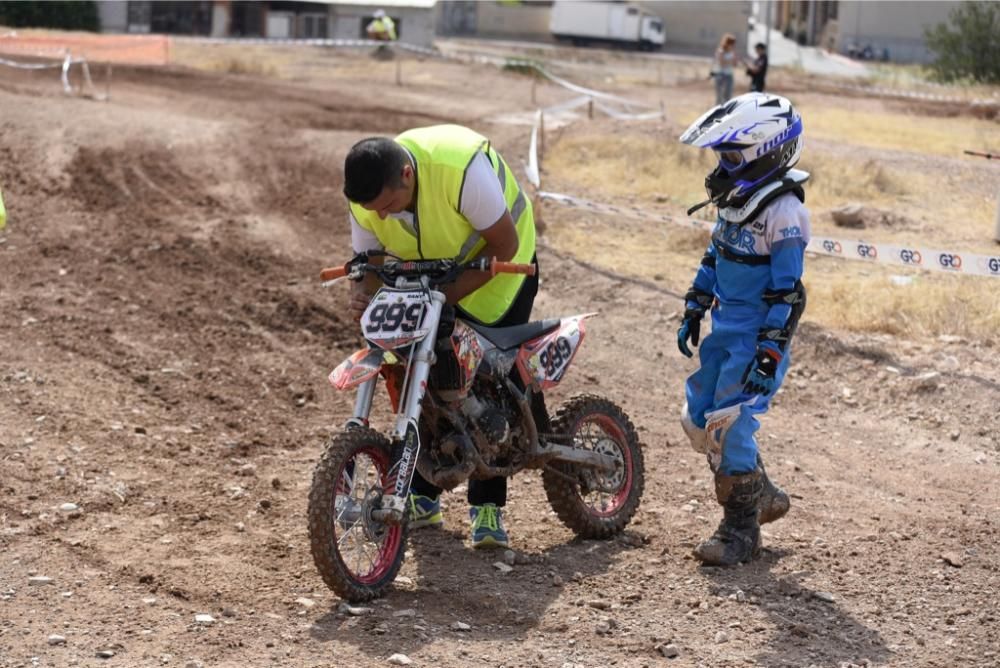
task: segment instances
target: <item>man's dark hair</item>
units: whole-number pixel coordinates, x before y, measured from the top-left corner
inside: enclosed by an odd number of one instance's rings
[[[348,200],[357,203],[367,203],[377,198],[385,187],[398,188],[402,183],[402,170],[408,159],[405,149],[389,137],[370,137],[360,141],[353,146],[345,159],[344,172],[344,193]]]
[[[761,42],[755,44],[755,49],[761,49],[766,50],[766,44]]]

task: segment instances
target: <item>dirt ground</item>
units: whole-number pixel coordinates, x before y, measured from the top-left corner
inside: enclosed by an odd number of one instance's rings
[[[527,155],[526,126],[492,121],[500,111],[530,112],[530,79],[486,66],[408,62],[406,85],[393,86],[391,66],[354,58],[341,70],[283,80],[170,69],[117,68],[109,103],[62,96],[54,74],[0,70],[0,179],[11,218],[0,251],[0,666],[382,666],[396,652],[425,667],[894,666],[1000,666],[1000,564],[1000,372],[996,340],[918,340],[865,336],[804,325],[795,345],[797,361],[759,435],[769,471],[793,496],[790,516],[765,528],[766,555],[754,564],[730,570],[699,568],[689,555],[694,544],[712,531],[718,517],[705,461],[690,450],[678,424],[683,379],[696,364],[678,355],[673,342],[682,285],[656,285],[596,272],[557,248],[541,251],[542,291],[535,308],[539,318],[598,309],[574,368],[549,405],[583,390],[605,395],[627,408],[645,445],[646,494],[630,530],[611,542],[579,541],[550,513],[537,473],[515,477],[506,519],[519,559],[509,575],[491,566],[499,557],[470,550],[464,494],[445,495],[446,529],[416,532],[396,588],[359,617],[343,612],[312,566],[304,514],[311,472],[325,441],[347,417],[353,398],[335,393],[325,375],[360,344],[342,310],[346,288],[321,289],[317,270],[349,256],[340,168],[347,147],[363,136],[447,120],[488,132],[513,166]],[[542,86],[540,103],[559,98],[557,88]],[[689,86],[675,95],[707,95]]]

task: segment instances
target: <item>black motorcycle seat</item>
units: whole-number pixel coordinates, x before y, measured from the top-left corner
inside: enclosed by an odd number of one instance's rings
[[[502,328],[492,328],[466,321],[468,325],[502,350],[509,350],[517,347],[525,342],[550,332],[559,327],[561,319],[546,319],[525,324]]]

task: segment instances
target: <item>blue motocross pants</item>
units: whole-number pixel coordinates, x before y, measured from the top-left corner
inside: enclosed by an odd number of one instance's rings
[[[744,392],[744,375],[756,352],[759,323],[747,318],[740,318],[733,322],[718,317],[718,309],[714,309],[712,332],[703,341],[699,350],[700,368],[688,377],[685,388],[689,418],[700,429],[705,429],[714,412],[729,408],[735,415],[724,427],[714,429],[707,436],[710,443],[714,437],[722,448],[719,472],[725,475],[738,475],[755,470],[758,449],[754,434],[760,428],[756,416],[767,411],[771,396],[765,397]],[[786,350],[775,376],[777,392],[788,368],[790,353]]]

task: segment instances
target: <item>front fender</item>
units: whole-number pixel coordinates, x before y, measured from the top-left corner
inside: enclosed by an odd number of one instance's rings
[[[367,348],[357,351],[335,368],[329,375],[328,380],[336,389],[343,391],[356,387],[376,376],[383,365],[389,365],[398,363],[399,359],[393,352],[384,350]]]

